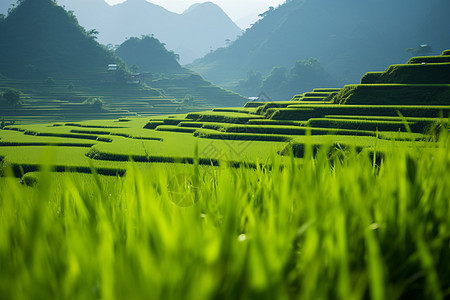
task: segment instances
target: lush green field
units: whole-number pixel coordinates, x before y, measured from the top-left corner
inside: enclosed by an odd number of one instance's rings
[[[28,174],[25,179],[33,188],[20,184],[14,176],[0,179],[0,299],[231,299],[247,298],[272,299],[442,299],[450,297],[450,189],[450,139],[444,130],[438,141],[419,147],[405,148],[391,142],[392,148],[376,166],[367,154],[350,151],[336,151],[331,155],[324,146],[314,158],[307,148],[303,161],[292,158],[281,168],[276,159],[258,168],[201,167],[198,160],[177,169],[165,169],[158,165],[140,172],[135,164],[128,164],[126,177],[51,173],[45,167],[41,172]]]
[[[449,135],[450,101],[448,84],[416,84],[416,79],[424,78],[417,70],[449,75],[448,61],[429,68],[413,64],[393,66],[384,73],[367,75],[372,82],[338,89],[317,89],[282,102],[250,102],[244,106],[161,116],[37,124],[10,124],[2,121],[0,129],[0,299],[143,299],[441,299],[450,299],[450,139]]]
[[[384,149],[395,139],[398,147],[411,147],[413,140],[417,145],[433,137],[427,132],[438,125],[444,128],[448,128],[448,120],[441,117],[428,118],[412,117],[390,117],[398,108],[405,114],[439,116],[440,111],[447,113],[449,106],[433,107],[358,106],[340,105],[309,105],[307,110],[292,108],[270,108],[275,112],[269,114],[246,110],[240,111],[211,111],[146,118],[129,118],[125,119],[7,126],[0,133],[0,155],[3,165],[11,167],[18,177],[38,169],[47,147],[51,147],[53,153],[52,166],[59,171],[77,171],[83,173],[91,173],[90,165],[94,166],[100,174],[123,175],[128,161],[133,160],[141,171],[156,163],[193,164],[194,150],[197,146],[200,165],[218,165],[220,161],[226,161],[234,165],[242,163],[252,165],[261,164],[274,157],[281,163],[286,164],[288,159],[284,150],[293,144],[296,148],[309,144],[318,145],[333,143],[359,148],[372,149],[377,146]],[[301,122],[297,118],[299,113],[310,117]],[[356,112],[359,116],[338,114]],[[294,151],[298,159],[303,156]],[[389,116],[382,116],[386,110]],[[273,116],[284,116],[279,118]]]

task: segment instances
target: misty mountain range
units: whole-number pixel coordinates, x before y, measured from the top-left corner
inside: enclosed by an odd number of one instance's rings
[[[185,64],[191,62],[195,59],[203,56],[213,50],[226,45],[226,39],[234,40],[242,31],[225,13],[220,7],[210,2],[193,5],[181,14],[171,12],[162,7],[143,0],[129,0],[123,3],[111,6],[103,0],[58,0],[57,3],[74,12],[81,26],[87,29],[95,29],[99,32],[98,41],[103,44],[120,45],[128,38],[154,34],[161,42],[165,43],[167,48],[180,55],[180,63]],[[0,12],[5,12],[15,0],[1,0]]]
[[[234,40],[241,33],[241,29],[225,14],[221,8],[210,2],[194,5],[181,14],[171,12],[162,7],[143,0],[129,0],[123,3],[111,6],[101,0],[59,0],[58,3],[65,6],[69,10],[73,10],[81,25],[88,29],[94,28],[99,31],[98,39],[100,43],[117,45],[122,43],[128,38],[152,34],[162,42],[166,44],[167,48],[180,55],[180,64],[190,63],[195,59],[203,56],[212,50],[225,46],[227,39]]]
[[[196,60],[188,67],[201,74],[208,80],[239,92],[250,91],[249,83],[254,81],[248,74],[259,80],[248,97],[264,86],[263,82],[271,82],[271,86],[280,88],[283,95],[289,95],[317,87],[358,82],[365,72],[383,70],[391,64],[404,62],[412,55],[421,53],[406,50],[428,44],[428,55],[438,54],[444,49],[450,48],[450,35],[446,32],[450,25],[448,14],[450,7],[450,0],[398,0],[394,1],[386,0],[288,0],[278,8],[267,11],[261,19],[227,47],[225,40],[233,40],[241,31],[218,6],[210,2],[194,5],[181,14],[172,13],[162,7],[143,0],[129,0],[121,4],[110,6],[103,0],[58,0],[58,3],[75,12],[80,24],[88,30],[94,28],[99,31],[98,41],[104,44],[120,43],[129,37],[153,34],[171,50],[180,55],[180,62],[184,64],[207,53],[204,57]],[[286,82],[273,82],[276,77]],[[0,8],[6,10],[4,0]],[[299,67],[304,71],[298,73]]]

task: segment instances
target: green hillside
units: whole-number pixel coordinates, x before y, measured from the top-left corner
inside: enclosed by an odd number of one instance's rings
[[[219,49],[194,62],[190,67],[212,82],[225,85],[233,89],[239,81],[246,78],[249,72],[260,72],[263,79],[267,77],[275,67],[282,67],[288,70],[292,68],[297,61],[305,61],[311,58],[316,58],[334,81],[333,85],[357,82],[365,72],[383,69],[394,62],[404,60],[413,53],[420,55],[437,55],[439,50],[450,47],[449,35],[441,35],[443,28],[448,27],[447,13],[450,9],[450,3],[445,0],[431,0],[425,4],[418,0],[401,0],[397,1],[381,0],[369,0],[365,1],[351,0],[336,1],[330,0],[292,0],[265,12],[260,19],[239,38],[228,47]],[[330,78],[323,77],[314,81],[315,87],[330,85]],[[307,92],[311,87],[299,84],[297,92]],[[304,81],[311,80],[306,75]],[[425,45],[424,50],[418,45]]]
[[[387,104],[396,103],[398,104],[445,105],[449,104],[450,94],[450,56],[445,51],[439,56],[430,56],[414,57],[409,60],[407,64],[392,65],[385,72],[370,72],[365,74],[361,80],[361,84],[357,85],[349,85],[343,88],[341,92],[333,100],[338,103],[357,104]]]
[[[126,41],[116,50],[116,54],[122,58],[127,64],[131,70],[147,84],[158,89],[162,90],[165,96],[173,98],[179,104],[176,111],[187,111],[196,107],[215,107],[243,105],[247,99],[240,95],[217,86],[206,80],[201,76],[191,70],[181,67],[178,62],[179,56],[172,51],[168,51],[162,43],[157,39],[151,36],[143,36],[140,38],[131,38]]]
[[[181,68],[178,62],[179,57],[173,51],[168,51],[162,43],[157,39],[151,36],[145,36],[141,38],[130,38],[120,45],[116,51],[116,54],[120,57],[131,67],[135,66],[137,72],[165,73],[168,72],[172,73],[180,70]]]
[[[45,78],[49,76],[70,78],[76,76],[97,73],[105,70],[106,66],[113,63],[118,64],[124,67],[123,63],[111,52],[96,42],[94,32],[88,32],[78,25],[76,18],[67,12],[52,0],[24,0],[14,9],[0,25],[0,39],[2,43],[0,50],[0,73],[5,76],[16,78]]]

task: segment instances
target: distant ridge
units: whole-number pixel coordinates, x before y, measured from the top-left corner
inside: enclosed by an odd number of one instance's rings
[[[182,14],[188,14],[196,11],[199,9],[213,9],[218,11],[222,11],[222,9],[217,5],[212,2],[208,1],[209,2],[197,3],[193,4],[185,10]]]
[[[122,44],[126,38],[152,34],[162,42],[166,44],[167,48],[180,55],[180,63],[186,64],[220,47],[226,46],[226,39],[234,40],[242,31],[225,13],[220,7],[211,2],[194,4],[181,14],[171,12],[160,6],[144,0],[129,0],[122,3],[110,6],[103,0],[58,0],[59,4],[63,5],[68,9],[74,11],[82,26],[89,29],[94,28],[100,32],[98,39],[100,43],[117,45]]]
[[[193,4],[184,11],[183,14],[189,13],[190,12],[194,10],[202,4],[200,3],[196,3],[194,4]],[[211,4],[213,3],[209,2],[207,3],[211,3]]]

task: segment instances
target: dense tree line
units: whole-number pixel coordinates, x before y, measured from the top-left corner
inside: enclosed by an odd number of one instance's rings
[[[12,88],[7,88],[2,91],[0,91],[0,104],[3,104],[9,106],[16,106],[21,104],[21,93],[19,90]]]
[[[298,60],[290,70],[280,66],[274,67],[268,75],[264,76],[259,72],[250,71],[247,75],[246,79],[240,80],[234,90],[247,96],[255,96],[262,92],[264,92],[274,100],[287,100],[291,99],[293,95],[304,92],[310,91],[315,88],[327,86],[340,85],[324,69],[319,61],[314,58],[310,58],[309,60]]]

